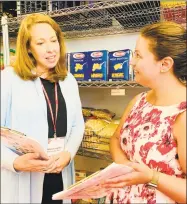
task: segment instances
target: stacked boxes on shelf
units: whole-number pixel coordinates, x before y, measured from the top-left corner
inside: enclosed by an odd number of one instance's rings
[[[130,70],[129,65],[131,51],[128,49],[124,49],[126,50],[121,50],[110,52],[109,53],[109,70],[108,77],[109,81],[113,81],[126,80],[130,80],[130,78],[132,79]]]
[[[129,49],[123,49],[125,50],[120,50],[109,52],[106,50],[91,51],[85,52],[78,52],[68,53],[67,56],[67,65],[68,69],[74,76],[77,80],[78,81],[121,81],[125,80],[126,81],[133,80],[133,72],[130,66],[131,50]]]
[[[88,54],[88,67],[91,71],[90,76],[91,81],[107,81],[107,76],[108,58],[108,51],[106,50],[102,50],[98,51],[89,51]]]
[[[90,69],[89,71],[88,67],[87,52],[76,52],[72,53],[68,53],[67,55],[67,59],[68,69],[74,76],[78,81],[88,81],[90,78]]]

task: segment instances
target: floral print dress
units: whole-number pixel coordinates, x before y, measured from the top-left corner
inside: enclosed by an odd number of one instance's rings
[[[172,127],[178,114],[179,114],[186,110],[187,105],[186,101],[176,105],[166,106],[155,106],[149,103],[146,99],[147,92],[145,92],[141,94],[140,93],[140,97],[132,109],[121,130],[120,140],[120,144],[122,149],[125,153],[128,159],[135,162],[144,163],[150,167],[150,168],[169,175],[174,175],[177,177],[186,177],[182,171],[178,161],[177,149],[177,145],[172,133]],[[159,191],[155,189],[148,188],[145,184],[135,185],[129,186],[119,190],[117,202],[120,203],[147,203],[151,204],[156,203],[176,203],[165,195]]]

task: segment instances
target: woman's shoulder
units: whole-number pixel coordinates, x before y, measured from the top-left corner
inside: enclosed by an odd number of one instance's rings
[[[68,72],[67,73],[67,77],[68,79],[73,81],[76,82],[76,80],[72,73]]]
[[[140,101],[145,97],[147,97],[145,96],[149,93],[147,92],[142,92],[134,96],[130,102],[132,106],[133,106]]]
[[[78,84],[74,76],[69,72],[68,72],[66,77],[63,81],[59,81],[59,82],[61,86],[61,87],[65,87],[65,89],[69,90],[73,90],[78,91]]]
[[[69,83],[71,83],[71,86],[72,84],[77,85],[77,82],[74,76],[69,72],[67,72],[67,75],[64,81],[64,82]]]

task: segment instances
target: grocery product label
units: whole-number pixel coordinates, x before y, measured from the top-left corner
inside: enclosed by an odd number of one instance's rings
[[[109,73],[108,77],[109,81],[113,81],[128,80],[130,79],[130,70],[129,66],[130,56],[130,50],[128,49],[124,49],[126,50],[121,50],[110,52],[109,53]]]
[[[106,50],[101,50],[97,51],[89,51],[88,54],[88,66],[90,70],[91,74],[91,81],[105,81],[107,80],[108,68],[108,51]]]
[[[78,81],[88,81],[90,78],[90,72],[88,68],[87,57],[87,52],[77,52],[75,53],[68,53],[68,69],[74,76]]]

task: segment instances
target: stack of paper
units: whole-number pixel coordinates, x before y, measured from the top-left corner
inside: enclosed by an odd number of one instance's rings
[[[71,186],[66,190],[60,192],[53,195],[52,199],[54,200],[73,199],[84,199],[93,198],[95,199],[100,198],[106,196],[111,189],[107,188],[103,188],[101,185],[105,180],[113,178],[122,175],[124,175],[133,171],[133,169],[125,165],[113,163],[104,169],[93,174],[86,178]]]

